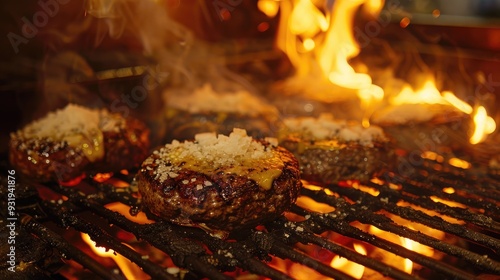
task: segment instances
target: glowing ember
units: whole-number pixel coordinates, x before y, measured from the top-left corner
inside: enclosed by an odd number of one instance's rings
[[[341,257],[337,255],[332,260],[330,264],[333,268],[337,269],[353,277],[353,278],[360,279],[363,275],[365,268],[364,266],[351,261],[347,259]],[[361,245],[357,243],[354,243],[353,246],[356,252],[357,252],[363,255],[367,255],[367,252],[365,248]]]
[[[96,244],[90,237],[90,236],[84,233],[81,233],[81,238],[89,245],[93,252],[99,256],[112,258],[117,265],[120,269],[126,279],[150,279],[142,270],[142,269],[125,257],[111,250],[101,247],[96,246]]]
[[[440,163],[444,161],[444,157],[434,152],[430,151],[426,151],[421,154],[421,156],[422,158],[431,160],[435,161],[440,162]]]
[[[430,196],[429,198],[435,202],[438,203],[442,203],[448,206],[453,207],[457,207],[465,209],[467,209],[468,208],[464,205],[460,203],[453,201],[452,201],[437,197],[438,196]],[[452,219],[450,218],[446,219],[446,216],[441,216],[445,219],[451,222],[460,224],[464,224],[466,222],[455,220],[457,219]]]
[[[405,28],[409,26],[411,22],[410,18],[407,17],[403,17],[400,22],[400,27]]]
[[[83,174],[79,176],[68,181],[59,181],[59,182],[62,186],[69,187],[75,186],[79,184],[86,176],[87,175]]]
[[[145,213],[138,210],[139,209],[135,210],[130,207],[130,206],[117,202],[108,204],[104,206],[109,209],[117,212],[123,215],[128,219],[136,223],[143,224],[148,224],[155,223],[155,221],[151,220],[150,220],[146,217]],[[136,213],[133,212],[135,211]]]
[[[464,160],[457,158],[452,158],[447,162],[451,165],[460,168],[465,169],[469,169],[471,167],[471,163],[468,162]]]
[[[111,172],[107,173],[98,173],[96,174],[91,178],[95,181],[99,183],[105,183],[113,185],[115,187],[125,188],[131,186],[128,182],[121,180],[115,177],[112,176],[115,175]],[[124,175],[128,175],[128,171],[126,170],[121,170],[120,173]]]
[[[455,191],[454,188],[450,187],[446,187],[445,189],[444,187],[442,191],[448,194],[452,194],[456,192]]]
[[[92,178],[97,182],[102,183],[106,181],[112,177],[113,175],[113,173],[98,173]]]
[[[376,197],[377,196],[380,194],[380,191],[374,188],[368,187],[358,183],[359,182],[356,182],[352,184],[351,187],[362,191]]]

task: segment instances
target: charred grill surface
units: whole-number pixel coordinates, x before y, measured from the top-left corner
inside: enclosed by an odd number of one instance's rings
[[[71,189],[51,183],[43,186],[68,199],[64,201],[40,201],[39,206],[46,215],[33,215],[34,208],[29,208],[31,217],[19,212],[23,217],[21,227],[46,246],[79,263],[96,275],[110,279],[109,268],[89,260],[78,251],[73,250],[60,232],[47,231],[43,225],[49,220],[60,225],[62,233],[68,228],[87,233],[98,245],[113,249],[139,265],[151,277],[170,279],[176,277],[165,272],[165,268],[123,245],[117,237],[106,233],[113,227],[132,234],[170,256],[175,265],[188,270],[185,279],[209,278],[214,279],[228,279],[240,270],[274,279],[292,279],[287,274],[268,265],[268,261],[274,256],[307,266],[324,275],[338,279],[352,279],[352,277],[330,266],[321,259],[321,255],[305,253],[302,245],[306,244],[356,262],[378,273],[379,277],[386,276],[396,279],[472,279],[494,277],[500,274],[499,244],[500,214],[498,195],[499,182],[473,170],[465,170],[423,159],[420,165],[403,174],[388,172],[379,177],[384,180],[364,182],[363,186],[379,192],[375,194],[350,186],[334,184],[325,185],[323,190],[303,188],[300,195],[331,206],[335,210],[325,213],[317,212],[298,205],[292,206],[291,213],[300,218],[296,220],[283,217],[266,222],[264,227],[241,229],[232,233],[227,240],[218,239],[199,229],[174,225],[149,214],[149,218],[157,221],[152,224],[137,224],[122,215],[103,206],[108,203],[117,201],[136,209],[140,207],[135,186],[121,188],[87,179]],[[422,267],[410,274],[377,259],[358,253],[338,240],[325,238],[327,232],[407,258]],[[427,256],[370,233],[359,227],[358,223],[375,226],[387,232],[425,244],[443,255],[442,260]],[[404,219],[444,233],[446,238],[440,239],[422,229],[413,229],[400,221]],[[127,176],[118,174],[114,177],[130,182],[134,174]],[[456,219],[459,223],[447,220],[436,215],[443,215]],[[96,219],[104,220],[106,226],[96,226]],[[453,193],[443,191],[447,186],[456,189]],[[91,212],[91,219],[80,213]],[[444,200],[460,204],[444,204]],[[37,268],[42,267],[40,263],[33,263]],[[119,279],[122,275],[113,275]]]

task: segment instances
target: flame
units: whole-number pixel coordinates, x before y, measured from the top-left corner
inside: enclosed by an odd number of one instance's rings
[[[316,212],[323,213],[327,213],[331,212],[335,210],[335,208],[327,204],[318,202],[306,196],[299,196],[297,199],[296,203],[297,205],[306,209],[314,210]],[[306,188],[315,191],[322,190],[329,195],[333,195],[333,194],[330,190],[317,186],[311,184],[306,181],[302,181],[303,183],[304,188]]]
[[[276,40],[278,48],[285,52],[296,70],[296,76],[300,77],[311,76],[315,78],[322,77],[321,81],[325,81],[332,86],[328,91],[335,92],[339,95],[345,94],[358,96],[364,108],[368,109],[372,104],[382,100],[385,92],[380,87],[373,84],[370,75],[356,72],[348,61],[359,54],[360,48],[354,37],[353,22],[355,13],[361,6],[375,15],[380,12],[384,4],[384,0],[357,0],[353,1],[339,0],[334,2],[332,7],[325,1],[322,7],[318,7],[315,3],[319,1],[303,0],[279,1],[279,7],[281,11],[281,16]],[[259,8],[268,15],[274,13],[274,8],[267,7],[269,1],[259,0]],[[368,118],[363,119],[363,125],[369,126]]]
[[[442,93],[443,98],[450,104],[454,106],[454,107],[467,114],[471,114],[473,112],[473,108],[467,103],[456,97],[452,92],[446,91]]]
[[[339,257],[341,256],[336,255],[332,260],[330,264],[333,268],[337,269],[349,275],[354,278],[359,279],[361,279],[363,275],[365,268],[364,266],[351,261],[345,258]],[[363,245],[357,243],[353,243],[353,247],[355,251],[363,255],[367,255],[367,252]]]
[[[276,16],[279,10],[279,4],[277,1],[273,0],[259,0],[257,4],[258,7],[260,11],[261,11],[267,16],[270,18],[272,18]]]
[[[428,78],[423,84],[421,88],[415,91],[411,86],[405,85],[401,91],[398,95],[390,99],[390,101],[393,105],[410,104],[448,104],[439,91],[436,87],[433,78]]]
[[[488,135],[492,133],[496,130],[496,124],[493,118],[488,115],[486,110],[483,106],[479,106],[473,116],[474,126],[475,124],[475,129],[470,139],[470,144],[477,144],[483,141],[486,137]]]
[[[435,80],[431,77],[427,77],[420,88],[418,90],[414,90],[411,86],[405,85],[398,95],[390,99],[390,103],[394,105],[411,104],[437,104],[450,105],[467,114],[471,114],[473,110],[472,106],[458,98],[454,93],[450,91],[445,91],[441,92],[436,88]]]
[[[417,91],[408,85],[405,85],[398,95],[394,96],[389,100],[392,105],[413,104],[441,104],[451,106],[468,115],[472,116],[474,124],[474,131],[468,142],[472,144],[477,144],[485,140],[485,138],[496,130],[496,124],[493,118],[487,114],[486,109],[482,106],[478,106],[476,110],[470,105],[456,96],[453,92],[447,91],[440,92],[437,88],[434,80],[432,77],[428,77],[420,88]]]
[[[431,247],[422,244],[415,241],[380,229],[370,224],[368,232],[381,238],[391,242],[402,246],[411,251],[430,257],[434,256],[434,249]],[[399,268],[408,273],[411,274],[414,268],[414,264],[411,260],[397,256],[393,254],[383,251],[385,252],[384,257],[383,261],[394,266]],[[406,224],[408,228],[413,229],[417,228],[420,231],[422,231],[427,234],[431,234],[429,232],[425,232],[429,229],[416,224],[412,224],[408,222],[404,224]],[[444,239],[444,234],[436,230],[430,229],[436,235],[431,235],[439,239]],[[381,250],[380,248],[375,250]]]
[[[415,244],[418,244],[411,239],[400,237],[401,238],[401,242],[404,247],[410,250],[414,251]],[[409,259],[405,258],[404,263],[404,271],[407,273],[411,274],[413,267],[413,262]]]
[[[120,202],[114,202],[109,204],[105,205],[106,208],[119,213],[123,215],[128,219],[136,223],[143,224],[148,224],[155,223],[155,221],[151,220],[149,220],[144,212],[142,212],[138,211],[137,214],[132,215],[131,212],[131,207]]]
[[[258,8],[270,17],[275,16],[280,8],[281,15],[277,37],[277,47],[285,52],[296,70],[296,77],[312,76],[316,79],[321,76],[333,86],[331,91],[338,95],[355,93],[361,101],[361,105],[365,112],[362,122],[363,127],[369,126],[369,117],[377,104],[384,99],[385,94],[382,88],[372,83],[372,78],[364,73],[357,73],[348,61],[360,53],[360,48],[354,37],[353,22],[355,13],[362,7],[376,16],[380,13],[385,1],[381,0],[339,0],[332,2],[324,2],[322,7],[316,6],[317,1],[307,0],[276,1],[266,0],[259,0]],[[437,88],[433,77],[428,77],[417,90],[408,85],[403,88],[398,95],[389,99],[390,105],[415,104],[441,104],[451,106],[464,113],[473,116],[475,129],[469,140],[470,144],[476,144],[482,141],[497,128],[494,121],[480,105],[475,111],[471,105],[457,97],[453,92],[447,91],[440,92]],[[406,28],[410,23],[410,19],[406,17],[400,21],[401,28]],[[435,17],[439,16],[439,9],[432,12]],[[327,101],[332,99],[324,97]]]
[[[142,270],[142,269],[120,254],[108,249],[101,247],[96,246],[96,243],[92,240],[88,234],[81,233],[81,238],[89,245],[93,252],[99,256],[112,258],[117,265],[120,269],[126,279],[150,279]]]

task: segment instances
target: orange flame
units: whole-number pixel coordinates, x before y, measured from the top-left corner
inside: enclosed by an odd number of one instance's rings
[[[361,279],[364,273],[365,267],[362,265],[356,263],[349,260],[336,255],[332,260],[330,264],[333,268],[337,269],[349,275],[354,278],[359,279]],[[363,255],[367,255],[367,251],[366,250],[361,244],[355,243],[354,242],[353,247],[355,251]]]
[[[268,0],[259,0],[258,7],[269,17],[275,16],[279,8],[281,15],[276,41],[277,47],[285,52],[296,70],[297,77],[322,77],[318,84],[322,84],[326,81],[330,82],[331,90],[320,86],[314,91],[326,90],[326,93],[321,93],[322,100],[329,102],[337,99],[327,96],[331,92],[335,92],[336,97],[355,94],[360,99],[365,115],[362,121],[363,126],[369,126],[369,118],[377,103],[383,100],[385,95],[384,90],[379,86],[372,84],[372,78],[364,73],[357,73],[348,61],[360,53],[360,48],[354,37],[353,24],[354,15],[361,6],[375,15],[379,14],[384,4],[384,0],[340,0],[334,1],[333,7],[327,7],[328,3],[318,7],[317,1],[309,0],[274,1]],[[496,125],[493,119],[488,116],[484,107],[474,108],[449,91],[440,92],[436,87],[434,79],[428,78],[417,91],[406,85],[397,96],[390,98],[389,103],[393,105],[412,104],[443,104],[453,107],[462,112],[473,117],[474,125],[474,131],[470,137],[469,142],[475,144],[482,142],[490,134],[495,131]],[[410,18],[405,18],[400,22],[403,29],[410,24]],[[439,10],[435,10],[432,15],[439,16]],[[312,82],[304,80],[309,86]],[[309,96],[318,96],[316,93]]]
[[[475,110],[473,107],[456,96],[453,92],[447,91],[440,92],[436,87],[434,79],[428,77],[421,88],[415,91],[410,86],[406,85],[397,96],[393,97],[389,100],[392,105],[413,104],[442,104],[451,106],[468,115],[472,116],[474,124],[474,131],[468,141],[472,144],[477,144],[485,140],[485,138],[496,130],[496,124],[493,118],[488,115],[485,108],[482,106],[478,106]]]
[[[402,238],[401,236],[401,242],[404,247],[408,249],[413,251],[414,249],[415,243],[413,240],[406,238]],[[409,259],[406,258],[404,261],[404,271],[407,273],[411,274],[413,267],[413,262]]]
[[[261,11],[267,16],[270,18],[272,18],[276,16],[279,10],[279,4],[277,1],[273,0],[259,0],[257,4],[258,7],[260,11]]]
[[[96,243],[92,240],[88,234],[81,233],[81,238],[89,245],[93,252],[99,256],[112,258],[126,278],[127,279],[149,279],[149,277],[143,272],[141,268],[122,255],[111,250],[101,247],[96,246]]]
[[[479,106],[473,115],[473,119],[475,127],[475,129],[470,139],[470,144],[477,144],[482,142],[486,137],[488,135],[492,133],[496,130],[496,124],[493,118],[488,115],[486,110],[483,106]]]
[[[336,95],[354,95],[360,99],[363,107],[367,109],[375,103],[382,100],[384,96],[382,88],[373,84],[370,76],[366,74],[357,72],[349,65],[348,60],[358,55],[360,48],[354,37],[352,27],[355,12],[363,5],[375,14],[378,14],[383,6],[384,0],[361,0],[349,1],[341,0],[335,1],[333,8],[316,6],[314,1],[308,0],[295,0],[291,1],[279,1],[281,15],[277,37],[277,47],[285,52],[296,70],[296,77],[303,77],[310,76],[315,78],[322,77],[320,83],[329,84],[328,92],[336,92]],[[259,8],[268,15],[274,14],[274,7],[268,6],[267,0],[260,0]],[[369,126],[368,118],[363,119],[363,125]]]

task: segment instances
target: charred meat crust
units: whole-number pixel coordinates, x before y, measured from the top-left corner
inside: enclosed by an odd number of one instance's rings
[[[305,143],[301,140],[295,139],[288,139],[280,142],[280,145],[292,152],[299,162],[302,179],[315,182],[328,184],[346,180],[352,180],[367,181],[376,176],[393,167],[396,161],[396,156],[394,150],[389,142],[374,142],[373,147],[364,146],[354,142],[349,142],[342,144],[333,144],[333,141],[329,146],[321,145],[317,145],[313,142],[309,141]]]
[[[63,141],[53,141],[47,138],[25,138],[15,133],[12,134],[9,144],[9,159],[11,164],[25,176],[40,182],[44,182],[54,180],[65,181],[70,180],[78,176],[87,171],[112,172],[130,168],[138,167],[142,160],[147,157],[149,150],[149,129],[141,122],[134,119],[127,119],[124,127],[116,131],[103,131],[104,158],[95,162],[90,162],[81,149],[69,146],[67,142]]]
[[[125,128],[117,132],[104,132],[104,146],[105,154],[103,160],[94,164],[92,168],[101,172],[106,170],[111,171],[118,171],[123,169],[138,168],[144,159],[148,156],[150,150],[149,130],[144,123],[136,119],[128,118],[126,121]]]
[[[280,157],[285,162],[281,174],[272,183],[270,189],[263,189],[253,180],[246,177],[224,172],[224,170],[215,170],[209,174],[205,174],[185,169],[177,171],[178,176],[166,180],[162,182],[154,179],[154,171],[157,167],[154,160],[149,165],[143,165],[136,178],[144,203],[152,213],[178,224],[195,226],[202,223],[210,228],[226,231],[230,231],[241,228],[254,226],[275,218],[291,207],[298,195],[301,185],[298,163],[292,154],[283,148],[277,147],[275,156]]]

